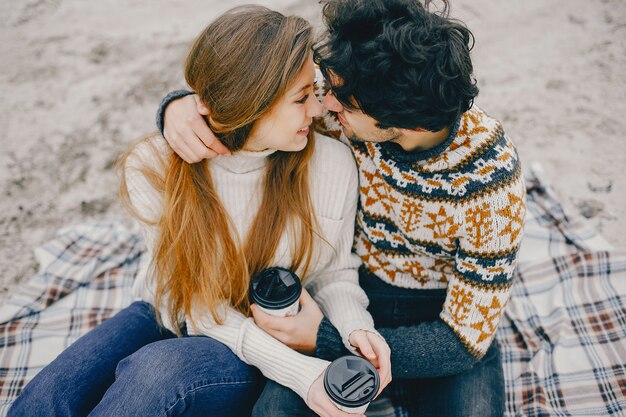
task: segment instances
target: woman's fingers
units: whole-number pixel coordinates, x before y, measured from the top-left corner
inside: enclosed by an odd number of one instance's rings
[[[372,333],[367,332],[367,335],[370,339],[372,347],[376,354],[378,362],[377,368],[380,376],[380,387],[378,394],[392,381],[390,354],[390,349],[385,341],[380,337]]]
[[[351,333],[349,339],[351,345],[358,349],[362,356],[371,362],[377,359],[377,356],[372,347],[366,331],[362,330],[356,330]]]
[[[309,390],[307,400],[306,402],[310,409],[320,416],[323,417],[360,417],[358,416],[366,417],[363,415],[351,414],[338,409],[336,405],[332,402],[326,393],[323,383],[324,374],[322,374],[314,381]]]

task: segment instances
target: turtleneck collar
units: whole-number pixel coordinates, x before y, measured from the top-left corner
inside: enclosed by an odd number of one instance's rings
[[[424,150],[406,151],[398,144],[391,142],[385,142],[377,144],[385,155],[389,156],[391,159],[407,163],[414,163],[434,157],[444,152],[451,144],[454,140],[459,130],[461,118],[459,118],[452,127],[449,134],[444,141],[432,148]]]
[[[264,168],[267,158],[277,151],[272,149],[272,150],[257,151],[257,152],[241,150],[234,153],[230,156],[217,156],[211,161],[225,170],[235,173],[240,174],[256,171]]]

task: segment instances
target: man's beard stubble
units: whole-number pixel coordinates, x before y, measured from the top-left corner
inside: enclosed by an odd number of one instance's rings
[[[342,126],[343,133],[348,140],[358,142],[374,143],[391,142],[395,141],[401,137],[401,132],[397,129],[393,128],[385,129],[379,129],[375,134],[364,136],[366,135],[356,135],[352,129],[345,126]]]

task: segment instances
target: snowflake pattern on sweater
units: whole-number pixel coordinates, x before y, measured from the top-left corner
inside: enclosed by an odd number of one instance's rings
[[[387,283],[405,288],[426,289],[447,288],[447,295],[440,318],[452,328],[468,351],[479,358],[485,354],[493,339],[501,317],[508,301],[522,235],[525,213],[525,191],[518,154],[499,122],[475,106],[457,120],[447,140],[433,149],[423,152],[405,152],[395,143],[369,143],[344,140],[352,147],[359,168],[360,200],[355,233],[354,249],[371,272]],[[316,128],[336,137],[341,136],[341,126],[328,114]],[[323,83],[318,79],[318,93],[323,95]]]

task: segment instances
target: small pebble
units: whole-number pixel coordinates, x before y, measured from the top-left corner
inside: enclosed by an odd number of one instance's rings
[[[589,219],[594,217],[604,210],[604,203],[598,200],[592,199],[584,199],[577,202],[576,205],[579,211],[584,217]]]

